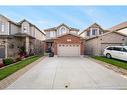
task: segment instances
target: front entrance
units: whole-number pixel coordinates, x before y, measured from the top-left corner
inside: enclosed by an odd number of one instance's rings
[[[58,46],[58,56],[80,56],[80,44],[58,44],[57,48]]]
[[[5,46],[4,45],[0,45],[0,58],[5,58]]]

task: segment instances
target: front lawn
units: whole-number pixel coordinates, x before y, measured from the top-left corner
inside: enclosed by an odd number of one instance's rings
[[[105,57],[99,56],[96,56],[92,57],[92,58],[105,62],[116,66],[127,70],[127,62],[119,60],[113,59],[109,59]]]
[[[16,64],[14,64],[10,66],[6,67],[2,69],[0,69],[0,80],[4,79],[5,78],[18,70],[33,62],[41,57],[42,56],[32,56],[28,58],[19,62]]]

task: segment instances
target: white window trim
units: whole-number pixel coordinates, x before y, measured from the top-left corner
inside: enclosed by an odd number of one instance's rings
[[[48,34],[47,37],[48,38],[52,38],[56,37],[56,31],[48,31],[50,32],[46,34]]]
[[[68,32],[69,32],[65,26],[61,26],[58,30],[58,34],[59,36],[67,33]],[[62,32],[61,29],[64,28],[65,30],[65,32]]]
[[[96,36],[99,35],[99,28],[91,28],[90,31],[90,36]],[[92,31],[93,29],[97,29],[97,33],[96,31],[95,35],[92,34]]]
[[[85,35],[88,37],[90,37],[91,35],[91,31],[88,31],[87,30]],[[86,34],[89,32],[89,36]]]
[[[23,28],[23,32],[26,33],[28,33],[28,26],[26,26],[24,24]],[[26,27],[26,30],[24,30],[25,26]],[[27,32],[25,32],[25,31],[26,31]]]
[[[0,22],[0,30],[1,32],[5,32],[5,22],[1,21]]]

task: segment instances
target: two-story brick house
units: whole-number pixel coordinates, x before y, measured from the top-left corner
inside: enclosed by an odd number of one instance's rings
[[[25,19],[19,22],[18,23],[13,21],[2,15],[0,15],[0,58],[6,58],[10,57],[15,58],[18,56],[19,50],[22,47],[24,47],[27,54],[34,53],[38,53],[43,51],[43,40],[45,40],[45,34],[38,28],[33,24],[26,20]]]
[[[45,46],[45,50],[50,49],[48,48],[53,48],[54,54],[58,56],[79,56],[84,54],[84,43],[85,43],[83,38],[78,35],[79,29],[73,28],[66,25],[64,24],[63,24],[59,25],[59,26],[47,29],[44,30],[46,34]]]

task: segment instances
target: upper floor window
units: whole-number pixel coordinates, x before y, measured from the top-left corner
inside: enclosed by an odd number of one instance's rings
[[[67,28],[63,27],[60,29],[60,33],[61,35],[65,33],[66,33],[66,29]]]
[[[103,34],[103,31],[101,30],[99,30],[99,35]]]
[[[50,37],[54,37],[54,32],[52,30],[50,33]]]
[[[90,32],[87,31],[87,36],[90,36]]]
[[[92,35],[96,35],[97,31],[97,29],[92,29]]]
[[[0,31],[4,32],[5,30],[5,23],[4,22],[0,22]]]
[[[26,26],[23,27],[23,32],[28,32],[28,27]]]
[[[52,37],[50,38],[55,37],[56,37],[56,31],[47,31],[46,33],[46,37],[48,38]]]
[[[61,32],[64,33],[65,32],[65,28],[61,28]]]

